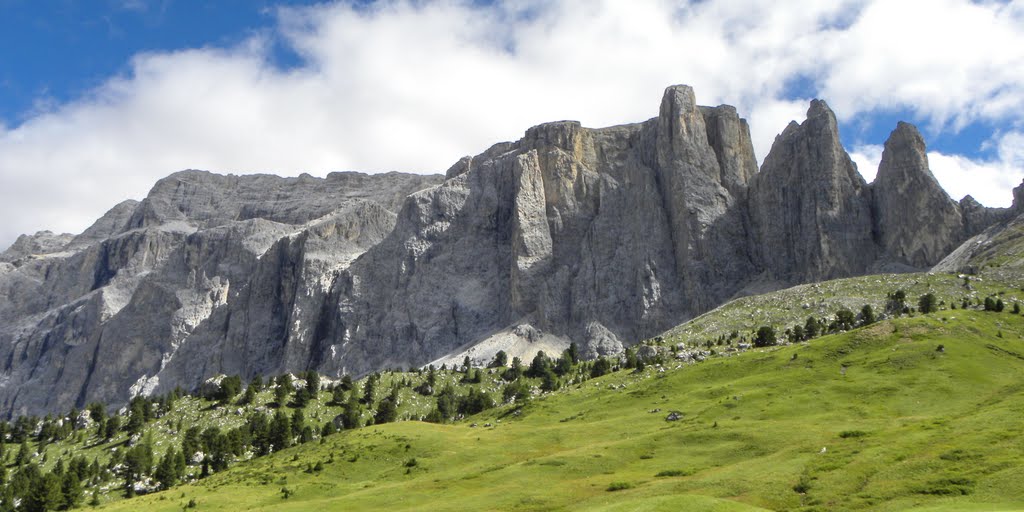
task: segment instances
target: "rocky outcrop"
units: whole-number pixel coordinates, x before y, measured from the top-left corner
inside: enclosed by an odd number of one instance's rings
[[[741,196],[734,196],[726,184],[741,192],[755,161],[743,123],[731,108],[703,109],[697,106],[691,88],[681,86],[667,89],[658,117],[645,123],[592,130],[573,122],[550,123],[529,129],[522,140],[458,162],[441,186],[409,197],[390,236],[354,263],[337,283],[342,313],[330,338],[348,341],[324,367],[329,371],[365,372],[375,368],[423,364],[444,355],[516,333],[509,326],[526,325],[550,339],[576,340],[584,352],[594,355],[615,350],[699,310],[711,307],[735,293],[755,268],[747,256]]]
[[[871,197],[869,188],[840,142],[836,117],[824,101],[813,100],[803,124],[792,123],[777,137],[758,174],[750,185],[749,194],[750,222],[754,235],[751,251],[771,277],[785,282],[811,281],[864,273],[877,258],[878,250],[872,239]]]
[[[748,125],[745,119],[740,118],[735,108],[727,104],[716,107],[700,107],[707,131],[708,142],[715,152],[719,164],[721,184],[735,197],[740,198],[745,196],[746,186],[758,170]]]
[[[924,141],[915,127],[900,121],[885,144],[878,172],[873,183],[874,228],[881,250],[896,261],[920,268],[925,268],[936,264],[966,238],[965,220],[960,208],[941,187],[930,171]]]
[[[657,117],[640,123],[591,130],[569,120],[530,128],[520,140],[495,145],[478,155],[460,159],[442,176],[333,174],[326,177],[226,176],[187,170],[159,181],[144,200],[119,204],[78,237],[43,233],[21,239],[0,257],[0,415],[55,412],[97,400],[119,405],[135,394],[161,393],[177,386],[194,389],[214,375],[271,375],[313,369],[332,377],[471,357],[481,363],[499,350],[526,359],[538,350],[557,353],[575,341],[585,356],[609,355],[742,293],[889,268],[925,268],[958,243],[1010,214],[964,200],[957,206],[942,191],[929,172],[922,139],[911,126],[901,124],[888,140],[876,183],[866,185],[840,143],[836,117],[823,101],[813,101],[804,122],[792,124],[777,138],[759,173],[746,122],[730,106],[700,107],[688,86],[667,88]]]
[[[288,367],[310,365],[308,346],[334,276],[365,250],[382,240],[395,224],[394,205],[411,192],[439,183],[440,176],[332,174],[327,179],[223,176],[187,170],[160,181],[144,201],[121,203],[79,237],[62,237],[63,244],[36,245],[28,255],[18,245],[5,253],[12,262],[0,269],[0,410],[9,415],[62,410],[93,400],[122,403],[131,395],[182,385],[190,388],[222,369],[244,374],[279,373]]]
[[[50,231],[41,231],[31,235],[20,235],[10,247],[0,254],[0,262],[14,262],[37,255],[53,253],[61,251],[74,237],[72,234],[55,234]]]

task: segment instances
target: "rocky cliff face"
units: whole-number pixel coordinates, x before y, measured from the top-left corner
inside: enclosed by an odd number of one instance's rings
[[[575,340],[589,356],[612,353],[748,290],[863,273],[882,267],[926,268],[967,237],[1006,217],[1006,212],[950,201],[928,171],[923,142],[913,127],[901,124],[889,139],[876,183],[867,185],[840,144],[835,117],[824,102],[814,101],[803,124],[792,124],[779,136],[759,173],[746,123],[731,106],[699,107],[690,87],[667,88],[657,117],[638,124],[591,130],[571,121],[537,125],[519,141],[498,144],[477,156],[463,158],[441,176],[333,174],[324,179],[217,175],[189,170],[159,181],[144,201],[121,203],[80,236],[41,234],[23,238],[0,257],[0,413],[19,414],[62,410],[94,400],[117,404],[138,393],[162,392],[179,385],[191,388],[218,372],[250,376],[313,369],[330,374],[361,374],[387,367],[419,365],[469,354],[482,361],[500,350],[530,358],[536,350],[559,351]]]
[[[319,313],[332,275],[386,236],[394,226],[396,206],[410,193],[440,182],[440,176],[333,174],[324,179],[263,176],[223,176],[188,170],[160,180],[144,201],[119,204],[79,237],[64,236],[57,243],[50,233],[26,237],[2,255],[0,278],[0,412],[18,414],[63,410],[94,399],[118,404],[133,394],[151,392],[161,386],[194,385],[209,372],[272,373],[308,363],[307,338],[313,336],[307,313]],[[298,362],[292,352],[302,352]]]
[[[957,203],[953,202],[937,182],[929,169],[924,140],[915,127],[901,121],[885,143],[881,162],[872,188],[874,192],[875,232],[882,250],[896,261],[920,268],[934,265],[953,250],[967,235],[964,215]]]
[[[865,272],[878,256],[879,251],[872,240],[871,194],[869,188],[840,142],[836,118],[825,102],[814,99],[803,124],[791,123],[776,139],[749,191],[750,223],[754,236],[752,250],[765,270],[773,277],[784,282],[820,280]]]

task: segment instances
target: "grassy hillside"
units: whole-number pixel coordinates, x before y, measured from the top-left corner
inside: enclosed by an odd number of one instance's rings
[[[242,464],[189,485],[100,507],[105,510],[181,510],[193,502],[196,510],[751,510],[763,509],[830,510],[1024,510],[1024,445],[1020,444],[1024,406],[1024,316],[959,310],[892,320],[804,344],[752,351],[695,365],[672,365],[663,372],[653,366],[640,373],[621,371],[536,398],[518,407],[504,406],[454,424],[399,422],[348,431]],[[665,421],[670,411],[680,412],[679,421]]]
[[[1024,301],[1024,291],[1016,284],[1017,280],[992,279],[987,274],[982,276],[944,273],[914,273],[871,275],[802,285],[767,294],[745,297],[731,301],[708,313],[667,331],[661,336],[673,342],[699,343],[704,340],[727,336],[734,331],[747,336],[762,325],[774,326],[781,333],[785,328],[798,324],[803,324],[808,317],[830,318],[839,310],[845,308],[857,313],[867,303],[879,314],[884,313],[887,294],[897,290],[905,291],[909,304],[914,307],[921,294],[933,293],[943,302],[943,308],[960,307],[965,299],[973,306],[980,305],[985,297],[992,296],[999,297],[1011,307],[1013,303]]]

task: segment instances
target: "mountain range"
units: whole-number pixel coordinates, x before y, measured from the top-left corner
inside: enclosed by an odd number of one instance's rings
[[[866,183],[840,142],[836,117],[824,101],[812,100],[804,122],[787,125],[758,169],[746,121],[731,106],[701,107],[687,85],[665,90],[657,117],[638,123],[592,130],[567,120],[532,127],[520,141],[496,144],[479,155],[462,158],[443,175],[332,173],[326,177],[226,176],[200,171],[181,171],[158,181],[144,200],[119,203],[80,235],[25,234],[0,256],[0,416],[59,412],[94,401],[117,405],[138,394],[162,393],[178,386],[191,389],[217,374],[271,375],[312,369],[329,376],[362,375],[382,369],[491,359],[498,350],[526,359],[540,350],[556,354],[575,342],[585,357],[613,354],[739,296],[840,277],[935,268],[956,271],[982,239],[1014,221],[1024,208],[1024,186],[1015,189],[1012,208],[986,208],[968,196],[956,203],[930,173],[923,138],[914,126],[900,122],[888,137],[874,183]]]

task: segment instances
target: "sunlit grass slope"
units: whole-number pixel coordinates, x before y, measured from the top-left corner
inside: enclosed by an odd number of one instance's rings
[[[196,510],[760,510],[1024,510],[1024,316],[957,310],[888,321],[804,344],[749,352],[663,372],[649,366],[642,374],[619,372],[533,400],[518,410],[508,405],[455,424],[393,423],[349,431],[236,466],[191,485],[107,505],[103,510],[181,510],[192,501]],[[671,411],[680,411],[680,421],[665,421]]]

